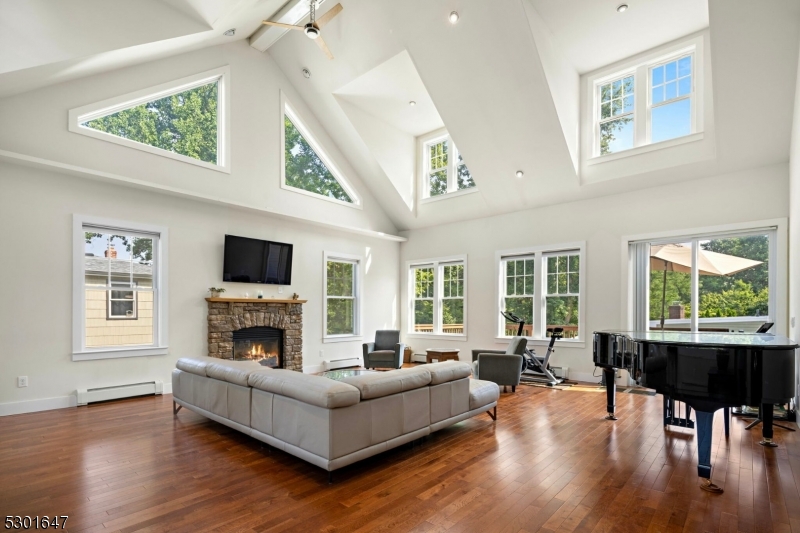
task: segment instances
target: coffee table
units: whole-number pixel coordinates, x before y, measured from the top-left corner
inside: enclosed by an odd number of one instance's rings
[[[431,363],[433,359],[437,359],[440,362],[448,360],[459,360],[459,349],[443,348],[436,349],[427,349],[426,352],[427,363]]]
[[[378,371],[367,369],[341,369],[339,370],[332,370],[324,372],[317,374],[324,377],[335,380],[340,380],[344,378],[367,374],[368,373],[373,373]]]

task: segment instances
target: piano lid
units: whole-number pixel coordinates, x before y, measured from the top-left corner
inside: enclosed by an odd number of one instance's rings
[[[775,349],[789,349],[798,348],[798,343],[786,337],[769,334],[747,333],[693,332],[659,331],[600,331],[596,333],[626,336],[636,341],[681,345],[724,346],[738,346],[757,347]]]

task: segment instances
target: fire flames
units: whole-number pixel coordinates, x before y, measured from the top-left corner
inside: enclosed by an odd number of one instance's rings
[[[250,350],[241,354],[243,359],[255,360],[264,366],[278,366],[278,353],[266,353],[262,344],[253,344]]]

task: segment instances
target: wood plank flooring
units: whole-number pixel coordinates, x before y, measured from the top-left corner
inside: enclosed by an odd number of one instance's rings
[[[334,485],[328,485],[326,472],[185,409],[173,418],[170,396],[141,398],[69,409],[0,418],[0,515],[68,515],[68,532],[322,531],[327,533],[388,531],[449,532],[649,532],[706,531],[758,533],[800,531],[800,435],[775,428],[776,449],[759,447],[760,431],[744,431],[744,421],[734,418],[729,439],[723,437],[721,414],[715,421],[713,452],[714,481],[725,488],[724,495],[711,495],[697,488],[696,466],[697,452],[693,431],[661,427],[661,397],[618,393],[618,422],[604,421],[605,397],[600,393],[551,390],[524,386],[501,396],[496,423],[485,414],[435,433],[414,447],[404,446],[335,472]]]

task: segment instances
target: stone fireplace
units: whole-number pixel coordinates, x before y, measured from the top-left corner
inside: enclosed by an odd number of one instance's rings
[[[229,298],[206,298],[208,305],[208,356],[226,359],[255,360],[263,365],[302,372],[303,365],[302,354],[302,305],[306,300],[245,299]]]

